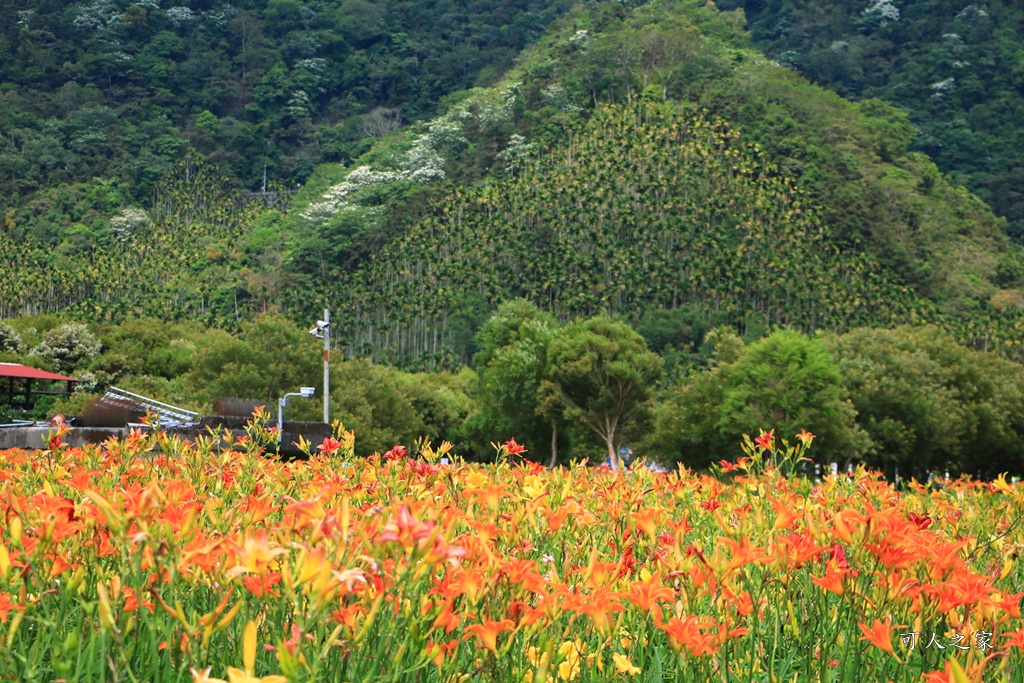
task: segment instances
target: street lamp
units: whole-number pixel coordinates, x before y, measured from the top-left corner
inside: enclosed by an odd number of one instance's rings
[[[330,370],[329,363],[330,341],[330,310],[325,308],[323,320],[318,320],[315,327],[308,332],[313,336],[324,340],[324,351],[323,355],[324,367],[323,400],[323,422],[330,425],[329,412],[329,380]]]
[[[278,408],[277,419],[278,437],[279,443],[283,430],[283,408],[288,405],[288,397],[298,397],[309,398],[315,396],[315,387],[301,387],[299,393],[288,393],[278,399]]]

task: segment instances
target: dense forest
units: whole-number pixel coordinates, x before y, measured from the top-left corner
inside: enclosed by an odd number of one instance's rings
[[[87,374],[82,393],[58,408],[72,410],[112,383],[205,410],[218,395],[268,399],[317,377],[316,351],[302,328],[330,306],[342,378],[331,400],[371,452],[424,435],[451,439],[476,457],[486,457],[488,437],[521,435],[538,458],[615,457],[614,444],[629,443],[660,459],[704,467],[760,428],[814,429],[829,457],[918,471],[1024,469],[1016,444],[1024,428],[1015,406],[1024,346],[1024,261],[1013,194],[1015,125],[983,123],[982,108],[1008,122],[1018,93],[1009,67],[975,88],[899,90],[914,62],[925,80],[941,60],[927,47],[953,29],[979,51],[998,36],[1004,61],[1016,45],[1017,10],[937,7],[929,16],[892,1],[860,11],[831,2],[818,13],[795,2],[480,2],[468,6],[390,1],[189,3],[96,1],[68,5],[44,2],[24,10],[4,5],[0,57],[0,270],[0,353],[5,359]],[[642,398],[613,435],[601,432],[568,367],[588,346],[644,362],[631,380]],[[942,108],[966,107],[993,161],[943,142]],[[793,356],[810,374],[776,379],[798,402],[748,391]],[[922,382],[935,390],[911,411],[897,399]],[[839,52],[863,56],[862,66],[824,67]],[[51,351],[83,342],[72,363]],[[837,35],[826,47],[816,26],[820,19]],[[963,74],[982,63],[965,46]],[[942,440],[935,425],[943,413],[951,426]],[[1006,20],[993,29],[987,11]]]
[[[926,152],[954,183],[964,185],[990,205],[997,215],[1008,218],[1008,232],[1017,240],[1024,238],[1024,139],[1017,122],[1024,120],[1024,53],[1020,50],[1024,29],[1024,6],[1007,0],[906,2],[898,0],[876,0],[860,2],[808,2],[804,0],[725,0],[717,4],[724,9],[745,8],[753,42],[768,55],[849,99],[881,98],[905,110],[917,131],[910,148]]]
[[[469,8],[458,3],[264,0],[230,3],[93,0],[78,3],[44,2],[0,6],[0,126],[5,131],[0,156],[0,192],[20,231],[45,240],[56,238],[63,220],[90,223],[90,218],[102,218],[111,201],[150,203],[155,184],[181,157],[200,154],[221,167],[236,189],[259,190],[265,179],[275,187],[292,188],[303,183],[319,162],[347,162],[389,131],[432,115],[446,94],[491,82],[510,66],[519,51],[539,37],[552,19],[566,9],[566,2],[476,2]],[[80,199],[74,188],[82,183],[101,194],[83,207],[61,206]]]
[[[696,310],[683,308],[647,314],[636,327],[598,315],[564,324],[528,300],[505,302],[478,330],[473,368],[416,373],[336,354],[331,363],[331,416],[356,434],[356,454],[383,453],[402,443],[414,454],[419,446],[449,443],[460,456],[485,461],[495,456],[493,445],[513,437],[527,448],[526,458],[549,464],[585,459],[605,463],[610,448],[632,450],[635,458],[705,469],[722,460],[735,460],[744,436],[770,430],[792,444],[803,430],[814,434],[817,466],[867,464],[903,478],[965,472],[985,477],[1024,471],[1024,366],[989,352],[971,351],[934,326],[900,326],[893,329],[856,328],[843,334],[806,335],[785,329],[745,340],[727,326],[707,328]],[[189,322],[174,324],[146,317],[116,325],[66,323],[54,315],[26,316],[0,323],[0,362],[19,362],[79,377],[80,389],[68,399],[45,398],[28,414],[0,404],[0,423],[19,417],[43,417],[57,412],[78,415],[98,393],[113,385],[208,414],[219,397],[244,397],[270,403],[303,384],[317,387],[317,397],[291,400],[286,419],[320,420],[322,382],[320,344],[295,323],[275,313],[244,323],[237,335]]]

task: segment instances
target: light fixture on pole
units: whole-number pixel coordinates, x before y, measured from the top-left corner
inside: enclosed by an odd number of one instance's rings
[[[313,336],[324,340],[324,350],[323,354],[324,370],[323,409],[323,422],[330,425],[329,410],[329,381],[330,369],[329,364],[330,342],[330,310],[325,308],[323,320],[318,320],[316,326],[308,332]]]
[[[278,399],[277,427],[278,433],[278,444],[281,440],[283,431],[283,408],[288,405],[288,398],[293,397],[312,398],[315,394],[315,387],[301,387],[299,393],[288,393]]]

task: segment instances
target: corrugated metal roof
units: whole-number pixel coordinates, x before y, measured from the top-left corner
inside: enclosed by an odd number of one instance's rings
[[[0,363],[0,377],[6,377],[23,378],[44,380],[67,381],[80,381],[74,378],[14,363]]]

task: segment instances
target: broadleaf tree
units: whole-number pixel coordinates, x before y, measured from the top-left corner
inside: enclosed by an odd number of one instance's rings
[[[597,316],[586,320],[569,323],[548,348],[548,367],[541,393],[545,404],[560,407],[566,415],[577,420],[601,438],[607,448],[609,460],[614,471],[620,467],[615,445],[616,438],[620,436],[624,426],[644,408],[655,384],[661,375],[663,362],[660,356],[648,349],[645,340],[629,326],[604,316]]]
[[[544,434],[550,434],[550,450],[549,467],[557,464],[559,418],[561,411],[544,401],[541,392],[547,366],[548,347],[557,334],[558,325],[554,316],[525,299],[516,299],[503,304],[478,332],[476,339],[480,349],[474,358],[479,374],[479,392],[482,411],[493,428],[523,441],[535,455],[539,450],[535,445],[541,442]]]

